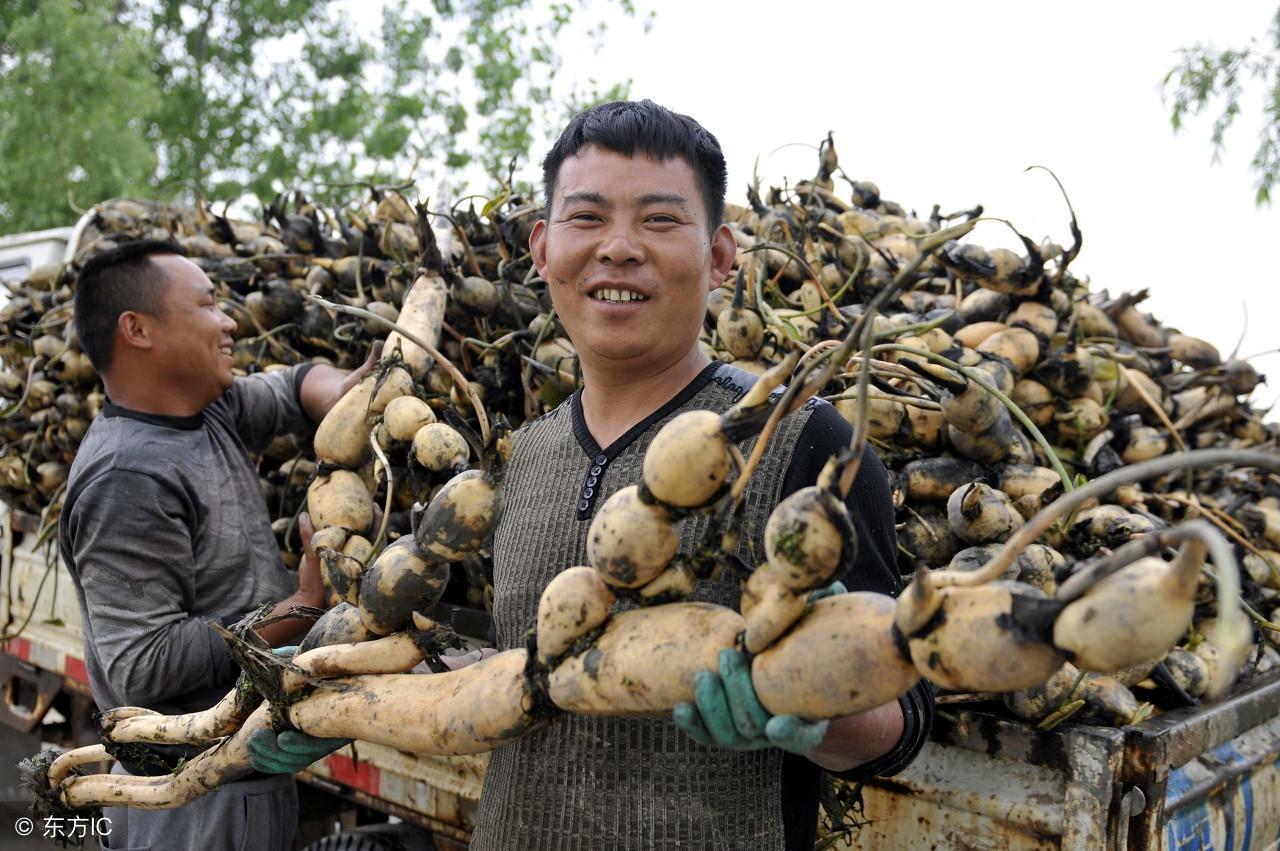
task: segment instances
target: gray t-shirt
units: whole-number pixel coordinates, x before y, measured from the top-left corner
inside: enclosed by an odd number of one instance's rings
[[[202,413],[189,417],[155,416],[108,404],[87,432],[71,468],[59,531],[60,552],[73,580],[82,615],[87,669],[93,696],[100,710],[126,705],[147,707],[166,713],[196,712],[213,704],[233,685],[238,671],[210,622],[229,624],[262,602],[282,600],[297,589],[297,578],[282,565],[251,454],[260,451],[278,434],[302,429],[308,422],[298,396],[306,365],[240,379]]]

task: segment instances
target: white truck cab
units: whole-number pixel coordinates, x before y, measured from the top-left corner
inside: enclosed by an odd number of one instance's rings
[[[0,283],[17,283],[25,280],[33,269],[44,265],[64,262],[68,245],[75,229],[70,226],[4,236],[0,236]]]

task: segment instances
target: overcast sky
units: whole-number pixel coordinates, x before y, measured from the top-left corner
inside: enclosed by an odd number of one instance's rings
[[[599,54],[564,43],[564,75],[608,80],[631,77],[633,97],[647,97],[693,116],[717,135],[729,159],[730,201],[742,202],[756,157],[766,186],[812,176],[817,158],[812,147],[831,129],[842,165],[853,178],[875,180],[884,196],[926,215],[935,202],[949,212],[982,203],[989,214],[1009,219],[1030,237],[1069,243],[1066,207],[1048,174],[1022,170],[1035,163],[1053,167],[1071,196],[1086,240],[1072,270],[1113,293],[1146,288],[1152,293],[1145,307],[1166,323],[1215,343],[1225,354],[1234,348],[1249,314],[1248,332],[1239,352],[1245,355],[1280,346],[1280,334],[1270,322],[1280,319],[1280,210],[1254,207],[1254,179],[1247,168],[1257,143],[1262,86],[1246,88],[1244,113],[1227,137],[1228,149],[1220,164],[1212,165],[1208,115],[1173,135],[1159,85],[1181,47],[1198,42],[1235,47],[1264,34],[1277,5],[1272,2],[983,2],[839,3],[802,1],[720,3],[667,0],[636,0],[638,7],[656,11],[648,34],[635,21],[615,21]],[[1280,355],[1254,360],[1274,381],[1254,395],[1262,407],[1280,397]],[[972,237],[983,245],[1007,244],[1010,237],[1000,224],[983,224]]]

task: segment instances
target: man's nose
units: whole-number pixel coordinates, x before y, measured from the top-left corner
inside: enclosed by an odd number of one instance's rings
[[[609,228],[598,245],[595,258],[600,262],[614,265],[637,264],[644,261],[645,253],[642,244],[628,226],[620,223]]]

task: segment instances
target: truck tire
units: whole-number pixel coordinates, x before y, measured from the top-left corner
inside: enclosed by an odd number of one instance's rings
[[[403,824],[381,824],[362,827],[350,832],[324,837],[306,846],[305,851],[435,851],[435,846],[426,832],[411,825]]]

